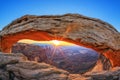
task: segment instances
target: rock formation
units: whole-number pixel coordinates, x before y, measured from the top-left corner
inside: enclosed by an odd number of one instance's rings
[[[85,74],[82,75],[78,74],[70,74],[69,72],[59,69],[55,68],[55,67],[48,64],[43,63],[39,63],[32,61],[28,61],[24,55],[20,54],[15,54],[11,53],[13,54],[0,53],[0,80],[119,80],[120,78],[120,67],[113,68],[113,69],[108,71],[94,72],[89,72]]]
[[[94,49],[95,50],[101,54],[105,55],[110,61],[113,67],[116,66],[120,66],[120,38],[119,33],[114,27],[107,23],[98,19],[88,17],[77,14],[65,14],[65,15],[47,16],[48,15],[42,16],[26,15],[22,17],[17,19],[4,28],[3,29],[0,33],[1,39],[0,44],[2,53],[3,52],[10,52],[13,44],[22,39],[27,39],[38,40],[51,40],[56,39],[70,42],[83,46]]]
[[[68,76],[69,73],[66,71],[61,70],[49,65],[44,63],[40,63],[29,61],[26,60],[26,57],[21,54],[1,54],[0,52],[0,63],[1,61],[0,66],[0,80],[67,80]]]

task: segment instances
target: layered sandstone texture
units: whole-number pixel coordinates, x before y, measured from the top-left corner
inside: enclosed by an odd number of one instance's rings
[[[38,63],[34,61],[28,61],[24,55],[20,54],[15,54],[11,53],[13,54],[0,53],[0,80],[119,80],[120,78],[120,67],[117,67],[108,71],[94,72],[89,72],[85,74],[82,75],[78,74],[71,74],[68,72],[57,68],[48,64],[44,63]]]
[[[116,66],[120,66],[120,36],[118,31],[111,25],[101,20],[84,16],[77,14],[66,14],[64,15],[54,15],[56,16],[51,15],[39,16],[30,15],[26,15],[22,17],[17,19],[4,28],[3,29],[0,33],[1,39],[0,38],[1,51],[4,52],[10,52],[13,44],[22,39],[27,39],[38,40],[46,40],[44,41],[56,39],[67,41],[70,42],[83,46],[94,49],[95,50],[101,54],[105,55],[110,61],[113,67]]]

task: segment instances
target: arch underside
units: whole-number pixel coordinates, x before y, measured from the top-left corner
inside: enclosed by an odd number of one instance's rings
[[[105,51],[107,52],[101,51],[95,47],[91,45],[88,44],[86,45],[71,39],[65,38],[58,36],[54,36],[53,34],[53,36],[47,33],[48,32],[40,31],[36,31],[28,30],[30,31],[25,31],[17,33],[18,34],[13,34],[7,35],[2,37],[1,41],[0,45],[1,43],[1,51],[6,53],[10,53],[11,51],[12,45],[19,41],[20,40],[25,39],[29,39],[37,41],[47,41],[56,39],[66,41],[77,44],[77,45],[81,45],[85,47],[94,49],[95,50],[100,53],[103,52],[104,52],[104,54],[111,62],[112,66],[120,66],[120,58],[119,60],[120,56],[114,55],[114,53],[118,54],[120,52]]]

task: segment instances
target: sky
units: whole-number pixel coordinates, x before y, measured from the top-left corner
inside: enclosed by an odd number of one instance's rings
[[[96,18],[98,18],[102,20],[111,24],[112,25],[120,32],[120,0],[0,0],[0,30],[2,30],[2,28],[9,24],[14,20],[22,16],[27,14],[34,15],[60,15],[68,13],[76,13],[91,17]]]

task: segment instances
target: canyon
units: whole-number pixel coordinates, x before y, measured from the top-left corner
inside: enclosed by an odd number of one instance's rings
[[[44,62],[48,64],[52,65],[58,68],[63,69],[71,73],[77,74],[81,74],[86,72],[90,70],[95,66],[97,61],[98,61],[99,55],[98,53],[93,50],[83,47],[76,45],[68,45],[70,46],[64,45],[57,45],[57,46],[55,45],[43,43],[35,43],[31,44],[21,43],[17,43],[13,45],[12,49],[12,53],[20,54],[21,53],[27,57],[28,59],[28,60],[32,61],[36,61],[40,63],[40,62]],[[111,68],[109,67],[106,69],[108,70]],[[109,66],[111,65],[108,65],[108,63],[105,64]]]

